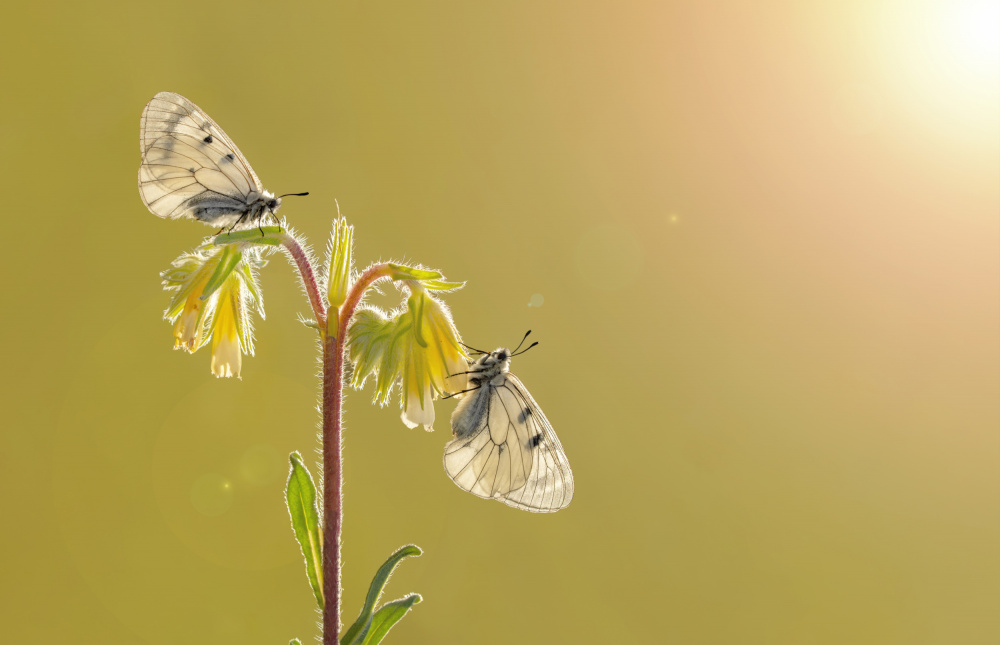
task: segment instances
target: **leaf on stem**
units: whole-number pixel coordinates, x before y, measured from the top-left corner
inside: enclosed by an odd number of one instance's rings
[[[374,614],[371,626],[363,645],[376,645],[381,642],[392,627],[407,614],[412,606],[422,601],[422,597],[415,593],[403,598],[387,603]]]
[[[395,568],[404,557],[422,555],[421,549],[414,545],[407,545],[398,550],[380,567],[372,581],[364,606],[358,618],[344,634],[340,641],[341,645],[365,645],[369,643],[378,643],[395,623],[404,616],[412,605],[421,600],[420,596],[415,594],[385,605],[379,612],[388,608],[379,620],[378,627],[380,634],[377,640],[367,640],[375,628],[375,607],[390,576]],[[403,608],[395,603],[410,603]]]
[[[322,539],[316,499],[316,490],[312,477],[302,461],[301,455],[294,451],[290,456],[291,466],[286,491],[286,500],[294,533],[304,557],[308,579],[319,607],[324,607],[322,560]]]

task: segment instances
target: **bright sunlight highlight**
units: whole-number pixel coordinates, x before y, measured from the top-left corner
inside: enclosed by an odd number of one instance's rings
[[[1000,0],[934,0],[922,2],[893,2],[880,6],[877,36],[885,73],[906,101],[935,128],[948,130],[954,137],[960,129],[965,137],[980,138],[995,132],[996,106],[1000,85]]]

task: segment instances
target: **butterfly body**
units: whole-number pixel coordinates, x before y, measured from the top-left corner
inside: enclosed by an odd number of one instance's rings
[[[541,409],[519,379],[509,371],[511,352],[505,348],[499,348],[475,361],[469,368],[467,392],[456,408],[451,419],[454,438],[445,447],[444,465],[447,473],[458,486],[480,497],[496,499],[516,508],[537,512],[553,512],[567,506],[572,499],[574,487],[573,475],[561,443]]]
[[[147,207],[156,216],[171,219],[190,218],[215,227],[255,226],[268,214],[274,216],[281,204],[281,199],[265,189],[238,147],[208,115],[185,97],[172,92],[160,92],[144,108],[140,122],[140,148],[142,159],[138,175],[140,196]]]

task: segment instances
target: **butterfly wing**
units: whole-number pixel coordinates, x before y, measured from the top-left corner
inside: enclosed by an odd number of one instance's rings
[[[514,375],[507,372],[503,384],[497,386],[487,382],[460,402],[451,419],[455,438],[445,446],[444,469],[458,486],[480,497],[497,499],[515,508],[537,512],[553,512],[566,507],[572,499],[574,488],[573,475],[563,448],[550,423],[525,387]]]
[[[140,144],[142,159],[138,174],[140,195],[151,212],[162,218],[192,218],[214,226],[231,226],[237,222],[264,191],[258,178],[236,145],[212,119],[188,99],[176,93],[160,92],[144,108],[140,123]]]

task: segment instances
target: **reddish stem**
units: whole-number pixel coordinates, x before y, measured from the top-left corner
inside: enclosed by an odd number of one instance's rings
[[[342,492],[343,482],[342,457],[342,403],[346,332],[351,318],[365,291],[377,281],[389,275],[390,270],[388,264],[374,264],[367,269],[352,286],[339,312],[331,312],[328,325],[322,326],[323,360],[323,390],[322,413],[324,486],[323,497],[324,534],[323,539],[323,584],[324,601],[323,622],[324,628],[323,645],[337,645],[341,626],[340,617],[341,581],[341,536],[343,520]],[[335,334],[331,336],[329,326],[336,323]]]
[[[303,248],[296,239],[287,233],[283,234],[282,244],[285,249],[294,260],[299,270],[302,281],[308,296],[320,329],[325,329],[327,320],[327,311],[317,283],[313,269],[308,256]]]

